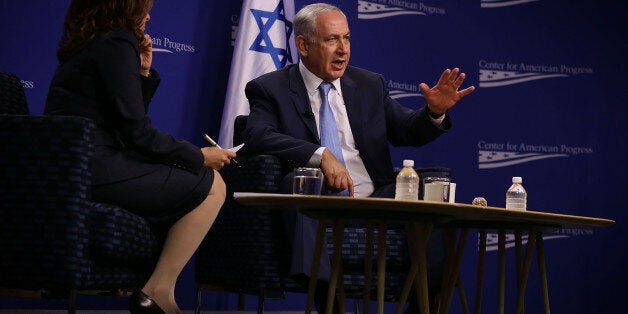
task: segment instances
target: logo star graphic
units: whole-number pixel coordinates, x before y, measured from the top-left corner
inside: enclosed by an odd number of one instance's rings
[[[279,1],[277,7],[272,11],[265,11],[254,9],[250,9],[260,30],[260,32],[253,42],[249,50],[267,53],[271,56],[274,63],[277,69],[283,68],[286,64],[286,61],[293,62],[290,50],[289,39],[292,32],[292,22],[288,21],[285,15],[283,1]],[[283,22],[286,36],[285,49],[274,46],[269,34],[269,32],[273,25],[277,21]]]

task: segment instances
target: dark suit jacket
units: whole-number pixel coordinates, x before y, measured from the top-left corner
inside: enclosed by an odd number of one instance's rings
[[[425,108],[414,110],[404,107],[389,96],[385,81],[382,75],[358,68],[349,66],[340,80],[350,126],[358,149],[376,189],[386,184],[394,183],[395,178],[389,150],[389,143],[395,146],[420,146],[432,141],[452,126],[448,114],[441,127],[435,126],[429,117]],[[316,123],[298,65],[292,65],[283,69],[263,75],[249,82],[245,90],[251,109],[244,135],[246,149],[240,153],[260,153],[277,155],[289,169],[306,164],[320,144]]]
[[[147,114],[148,105],[159,83],[159,78],[153,69],[149,78],[140,75],[139,43],[132,33],[125,31],[116,31],[96,39],[81,51],[59,66],[51,83],[44,113],[51,115],[67,115],[87,117],[95,121],[98,126],[95,136],[95,152],[91,162],[94,184],[105,184],[133,178],[152,172],[164,164],[179,167],[197,174],[202,169],[203,157],[199,148],[187,142],[178,140],[170,135],[156,129]]]

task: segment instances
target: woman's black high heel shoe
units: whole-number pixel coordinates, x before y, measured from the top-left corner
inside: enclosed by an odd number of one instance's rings
[[[156,302],[155,302],[147,295],[140,290],[136,290],[131,296],[129,302],[129,309],[131,314],[166,314],[159,306]]]

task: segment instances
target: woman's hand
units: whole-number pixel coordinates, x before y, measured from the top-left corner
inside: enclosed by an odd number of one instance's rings
[[[140,57],[141,61],[140,74],[148,78],[151,67],[152,61],[152,40],[148,34],[144,34],[144,40],[141,44],[140,51]]]
[[[222,149],[215,147],[202,147],[201,151],[204,157],[204,166],[211,168],[215,170],[219,170],[225,166],[231,164],[231,159],[236,157],[236,153],[229,150]]]

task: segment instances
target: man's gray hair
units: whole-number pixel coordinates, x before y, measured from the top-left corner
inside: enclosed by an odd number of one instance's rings
[[[345,15],[339,8],[330,4],[324,3],[314,3],[306,6],[299,10],[295,16],[293,23],[293,27],[295,36],[303,35],[307,42],[311,44],[314,40],[316,35],[316,18],[320,15],[328,13],[333,11],[337,11]]]

